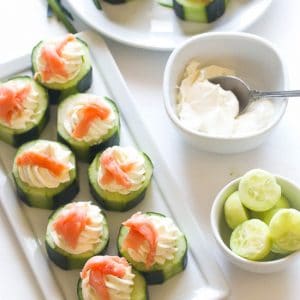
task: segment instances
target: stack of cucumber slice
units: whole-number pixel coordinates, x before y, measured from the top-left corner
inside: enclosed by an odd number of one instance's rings
[[[290,207],[288,200],[281,193],[281,187],[276,181],[276,177],[265,171],[259,169],[255,169],[246,173],[241,179],[239,185],[238,190],[229,196],[225,202],[224,209],[225,221],[232,231],[230,239],[230,248],[236,254],[244,258],[251,260],[265,260],[277,258],[295,251],[300,250],[300,211]]]

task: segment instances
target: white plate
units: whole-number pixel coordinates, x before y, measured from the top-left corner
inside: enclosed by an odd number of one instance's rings
[[[93,84],[90,92],[111,97],[117,102],[121,112],[121,145],[134,145],[149,154],[155,166],[154,179],[147,192],[146,198],[135,208],[125,213],[107,212],[111,238],[108,254],[116,254],[116,237],[121,222],[137,211],[158,211],[172,217],[186,235],[189,245],[189,260],[186,270],[163,284],[149,287],[150,299],[178,300],[187,299],[212,300],[225,298],[229,291],[223,276],[215,262],[203,233],[191,212],[184,202],[185,197],[182,191],[178,190],[166,166],[147,131],[116,65],[110,53],[103,40],[94,33],[87,32],[78,35],[89,44],[92,53],[93,73]],[[28,261],[45,298],[59,300],[63,299],[76,300],[76,285],[79,275],[79,270],[64,271],[54,265],[47,257],[44,245],[44,239],[47,223],[47,219],[51,211],[28,207],[19,201],[15,194],[10,175],[13,160],[16,150],[0,141],[0,206],[6,214]],[[30,73],[30,54],[0,66],[0,79],[23,72]],[[80,192],[75,200],[90,200],[91,196],[88,189],[87,175],[87,165],[80,162]],[[54,105],[51,109],[51,119],[41,138],[56,139],[56,109]]]
[[[173,50],[177,45],[193,35],[209,31],[240,31],[249,26],[263,14],[272,2],[272,0],[230,0],[224,15],[215,22],[208,24],[202,24],[178,20],[172,9],[161,6],[154,0],[131,0],[124,4],[114,5],[101,1],[104,10],[98,10],[95,6],[92,0],[65,0],[73,12],[88,25],[97,31],[113,39],[123,43],[137,47],[158,50]]]

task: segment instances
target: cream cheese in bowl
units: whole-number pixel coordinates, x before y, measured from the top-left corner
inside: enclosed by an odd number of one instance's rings
[[[193,60],[186,66],[182,80],[179,85],[177,97],[176,111],[181,124],[187,129],[206,134],[219,137],[240,137],[254,134],[268,127],[272,122],[274,117],[275,111],[273,103],[267,99],[261,99],[253,102],[243,114],[238,117],[239,109],[238,98],[230,91],[226,91],[218,85],[212,83],[207,80],[210,78],[226,75],[232,75],[239,76],[233,70],[213,65],[201,68],[200,62]]]

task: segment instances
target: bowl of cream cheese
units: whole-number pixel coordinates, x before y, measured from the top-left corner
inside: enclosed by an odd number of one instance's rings
[[[163,88],[165,105],[168,115],[186,141],[202,150],[219,153],[236,153],[246,151],[257,147],[269,136],[284,114],[287,106],[287,99],[271,100],[266,97],[253,102],[243,114],[239,115],[239,103],[235,95],[230,91],[226,91],[218,85],[210,82],[210,78],[226,75],[233,75],[242,79],[253,89],[264,90],[282,90],[287,89],[287,79],[285,66],[277,50],[267,41],[254,35],[245,33],[207,33],[192,38],[174,50],[170,56],[165,69]]]

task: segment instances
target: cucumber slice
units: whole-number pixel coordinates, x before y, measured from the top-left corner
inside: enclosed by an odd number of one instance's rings
[[[148,300],[149,298],[149,296],[146,282],[143,276],[137,271],[133,269],[132,268],[132,272],[135,274],[134,281],[134,285],[133,290],[131,295],[130,300]],[[82,292],[82,280],[80,277],[77,284],[77,292],[78,300],[84,300]]]
[[[27,123],[25,129],[14,129],[10,127],[0,123],[0,140],[1,140],[15,147],[19,147],[24,143],[38,138],[47,123],[49,119],[49,105],[48,94],[47,90],[29,76],[18,76],[5,81],[9,82],[13,81],[17,83],[18,82],[25,82],[31,85],[34,90],[38,92],[39,101],[34,120],[28,124]]]
[[[119,255],[125,257],[130,264],[136,269],[142,273],[146,280],[148,284],[159,284],[164,282],[170,278],[181,272],[185,269],[187,262],[187,242],[186,238],[184,234],[180,235],[177,241],[177,251],[173,260],[168,260],[162,265],[155,263],[151,268],[147,268],[145,264],[141,262],[137,262],[132,259],[128,252],[122,249],[122,246],[127,235],[130,229],[122,225],[119,231],[118,240],[117,244]],[[165,219],[165,216],[161,214],[150,212],[145,214],[151,215],[155,215]]]
[[[120,124],[119,113],[118,109],[116,105],[113,101],[106,97],[103,99],[108,105],[111,109],[113,114],[115,114],[116,118],[114,126],[103,136],[99,136],[98,139],[92,142],[79,141],[73,138],[67,131],[64,126],[65,116],[69,114],[69,110],[72,109],[72,105],[78,100],[87,98],[94,95],[84,94],[76,94],[66,98],[59,104],[58,108],[57,131],[57,136],[58,140],[67,145],[72,149],[78,159],[85,162],[91,162],[94,158],[97,153],[104,150],[108,147],[119,144],[119,139]]]
[[[276,203],[274,207],[269,210],[262,212],[254,212],[256,211],[251,212],[251,217],[259,219],[263,221],[267,224],[269,224],[273,216],[276,212],[282,208],[290,208],[290,206],[288,200],[283,196],[282,195]]]
[[[78,38],[76,38],[80,44],[84,54],[83,57],[83,62],[80,71],[76,77],[64,83],[56,83],[58,82],[49,83],[43,82],[40,75],[37,76],[36,80],[42,85],[48,89],[50,98],[50,104],[57,104],[63,99],[70,95],[86,91],[91,86],[92,80],[92,69],[91,62],[88,45],[85,42]],[[38,55],[41,49],[47,42],[45,41],[41,41],[33,48],[31,57],[32,63],[32,68],[34,75],[38,70]]]
[[[269,226],[271,235],[273,242],[277,245],[279,249],[290,252],[300,250],[300,213],[298,210],[291,208],[283,208],[278,211],[272,218]]]
[[[103,230],[100,239],[99,243],[95,246],[93,250],[88,251],[78,254],[73,254],[66,251],[58,246],[53,239],[50,233],[52,223],[56,221],[61,213],[65,206],[58,209],[51,214],[49,218],[46,235],[45,244],[47,253],[50,259],[58,266],[63,269],[67,270],[74,269],[78,269],[82,268],[88,259],[95,255],[103,254],[106,250],[108,246],[109,240],[109,233],[107,221],[105,216],[100,211],[99,213],[103,215],[104,220],[103,221]]]
[[[240,200],[238,191],[236,191],[228,197],[225,203],[224,208],[225,219],[228,226],[232,229],[236,228],[238,225],[245,221],[249,219],[249,213],[247,209],[243,206]]]
[[[244,222],[234,229],[231,235],[230,240],[230,247],[234,253],[244,258],[251,260],[260,260],[264,258],[269,254],[271,250],[272,244],[269,227],[265,223],[260,220],[256,219],[252,219]]]
[[[137,191],[133,191],[127,194],[122,194],[115,192],[110,192],[101,188],[98,183],[98,178],[99,160],[101,153],[96,156],[93,161],[89,167],[88,171],[90,190],[92,195],[97,202],[105,209],[115,211],[126,211],[134,207],[144,199],[146,191],[151,181],[152,176],[153,172],[153,165],[149,157],[145,153],[141,152],[144,158],[146,171],[145,175],[145,179],[141,187]]]
[[[14,163],[12,173],[13,177],[16,187],[17,193],[20,199],[26,204],[33,207],[48,209],[55,209],[71,201],[76,195],[79,191],[79,188],[76,162],[74,154],[71,154],[70,161],[75,167],[69,171],[70,180],[67,182],[61,183],[58,187],[54,188],[41,188],[33,187],[22,181],[19,175],[17,166],[14,160]],[[40,142],[50,142],[45,140],[35,140],[22,145],[18,150],[16,154],[15,159],[17,157],[25,151],[33,147]],[[70,150],[65,145],[61,144],[59,145],[64,148]],[[52,141],[51,141],[53,143],[57,143]]]
[[[175,13],[180,19],[185,20],[204,23],[208,23],[212,22],[216,20],[224,14],[227,4],[228,0],[213,0],[209,1],[201,0],[173,0],[173,5]]]
[[[281,195],[281,187],[277,184],[276,179],[273,175],[263,170],[258,169],[254,169],[246,173],[241,179],[239,185],[239,193],[240,199],[243,205],[250,209],[254,211],[265,211],[270,209],[275,206]]]

